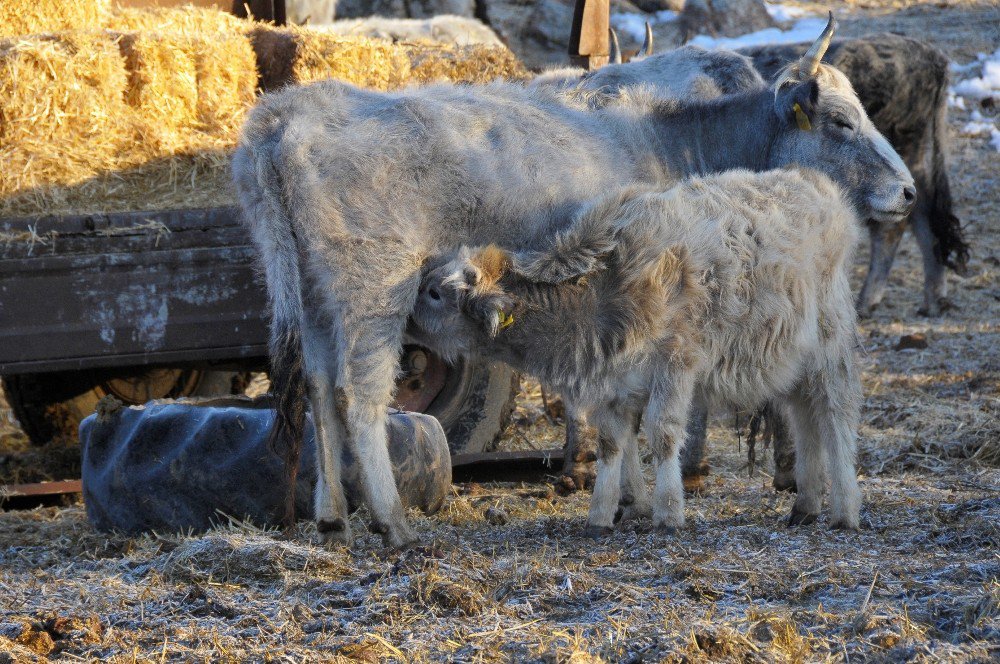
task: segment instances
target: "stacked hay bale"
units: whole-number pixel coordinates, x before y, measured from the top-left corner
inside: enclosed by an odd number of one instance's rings
[[[3,15],[0,19],[0,38],[12,37],[49,32],[86,29],[97,29],[103,26],[108,19],[110,12],[110,0],[5,0],[3,4]]]
[[[203,9],[107,9],[105,0],[66,5],[99,7],[81,29],[0,40],[0,203],[0,217],[227,205],[233,202],[228,163],[244,119],[259,91],[332,77],[380,91],[439,80],[480,83],[502,77],[523,79],[528,74],[508,50],[481,46],[462,47],[345,37],[299,27],[285,29],[246,22],[222,12]]]

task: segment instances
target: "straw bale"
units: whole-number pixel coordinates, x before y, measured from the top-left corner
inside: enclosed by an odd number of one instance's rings
[[[139,142],[150,152],[175,149],[183,144],[187,134],[195,127],[198,93],[195,59],[192,51],[182,39],[147,33],[133,33],[122,36],[120,43],[122,53],[125,57],[129,80],[125,101],[137,111],[137,129]]]
[[[7,37],[56,32],[72,29],[99,29],[106,19],[109,11],[109,0],[6,0],[3,4],[4,16],[0,23],[0,37]]]
[[[351,83],[359,86],[383,91],[397,88],[405,84],[410,78],[410,61],[406,51],[389,41],[364,38],[345,38],[302,28],[291,28],[296,45],[292,75],[296,82],[303,83],[332,78]]]
[[[505,48],[480,45],[458,47],[426,41],[422,42],[396,43],[386,40],[332,34],[326,31],[300,27],[280,29],[261,26],[254,29],[252,36],[257,57],[262,89],[271,90],[292,83],[305,83],[331,78],[378,90],[392,90],[406,85],[446,80],[464,83],[482,83],[501,78],[519,80],[528,78],[527,72],[512,52]]]
[[[121,43],[129,74],[128,102],[138,111],[137,124],[140,129],[140,141],[148,154],[168,154],[178,151],[188,151],[206,145],[228,145],[233,143],[246,111],[254,103],[257,83],[256,60],[248,37],[240,33],[221,33],[208,37],[175,33],[130,33],[122,36]]]
[[[445,80],[459,83],[480,84],[499,79],[516,80],[526,80],[530,75],[514,54],[508,49],[482,45],[456,46],[458,47],[424,44],[407,44],[406,48],[411,62],[411,82],[424,83]]]
[[[67,33],[59,36],[32,37],[0,43],[0,161],[0,197],[44,184],[75,184],[114,164],[118,154],[131,138],[131,118],[124,100],[126,72],[117,44],[108,35]]]
[[[162,8],[158,7],[136,8],[114,6],[106,15],[105,27],[112,30],[126,32],[134,31],[195,35],[209,35],[217,33],[237,33],[245,30],[248,24],[246,20],[238,18],[230,13],[211,8],[201,8],[188,5],[180,8]]]

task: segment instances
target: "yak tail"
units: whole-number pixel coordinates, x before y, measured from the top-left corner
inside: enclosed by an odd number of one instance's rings
[[[959,274],[965,274],[970,253],[970,248],[964,237],[961,222],[953,212],[953,202],[945,162],[947,119],[947,78],[938,88],[935,115],[932,128],[932,182],[928,213],[931,232],[935,239],[934,246],[936,257],[939,262]]]
[[[250,228],[266,278],[271,318],[269,344],[271,392],[275,400],[276,418],[269,434],[269,448],[283,461],[287,491],[281,519],[286,531],[295,525],[295,491],[306,418],[307,388],[303,366],[301,322],[303,318],[302,283],[299,260],[301,254],[298,240],[284,200],[282,178],[274,163],[274,150],[279,146],[275,131],[268,131],[275,126],[275,118],[266,116],[266,109],[261,108],[247,123],[243,140],[233,160],[233,169],[245,221]]]

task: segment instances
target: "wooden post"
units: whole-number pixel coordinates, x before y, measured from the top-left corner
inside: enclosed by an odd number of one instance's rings
[[[569,47],[569,54],[572,62],[589,70],[598,68],[608,63],[609,55],[610,0],[577,0],[575,8]]]

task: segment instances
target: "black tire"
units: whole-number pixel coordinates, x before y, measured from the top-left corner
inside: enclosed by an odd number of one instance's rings
[[[80,422],[94,411],[96,404],[104,395],[112,394],[129,405],[143,403],[151,399],[191,396],[215,396],[232,393],[241,383],[237,373],[188,369],[126,368],[113,371],[90,371],[25,374],[3,377],[2,381],[7,400],[22,429],[34,445],[43,445],[57,438],[76,441]]]
[[[424,411],[437,418],[445,431],[451,454],[487,452],[495,448],[498,439],[510,421],[519,387],[519,375],[506,365],[471,359],[465,359],[450,367],[444,388]]]

